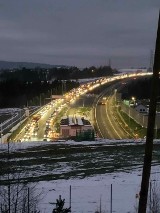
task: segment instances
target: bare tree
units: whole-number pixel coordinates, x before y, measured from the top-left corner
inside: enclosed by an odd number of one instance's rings
[[[146,212],[151,213],[159,213],[160,211],[160,186],[157,181],[154,181],[150,182],[149,192],[148,199],[148,203],[147,207]],[[136,194],[136,202],[134,208],[135,211],[133,212],[138,213],[138,201],[140,197],[139,198],[139,194]]]
[[[2,170],[5,172],[0,174],[0,212],[3,213],[30,213],[30,212],[34,213],[38,212],[37,208],[39,197],[40,199],[40,193],[37,193],[36,188],[36,186],[32,184],[29,184],[22,179],[28,175],[26,171],[22,172],[21,172],[19,163],[17,162],[16,161],[16,165],[12,166],[12,162],[11,155],[12,157],[11,150],[12,149],[14,149],[14,144],[12,143],[8,143],[6,152],[3,152],[4,156],[4,158],[2,162],[1,163],[1,168],[0,173]]]
[[[149,203],[148,201],[149,205],[149,212],[154,213],[159,213],[160,211],[160,189],[158,184],[155,180],[154,182],[151,182],[150,185],[150,192]]]
[[[17,183],[10,186],[10,195],[8,192],[8,186],[0,186],[0,208],[2,213],[5,212],[10,213],[8,212],[15,213],[24,213],[35,212],[39,212],[37,206],[38,202],[38,198],[39,197],[35,196],[35,192],[31,186],[31,190],[29,189],[27,185],[26,186],[22,184]],[[9,204],[9,200],[10,198],[10,202]]]

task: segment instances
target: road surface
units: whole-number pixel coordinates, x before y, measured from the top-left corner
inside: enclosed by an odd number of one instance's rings
[[[117,116],[117,107],[115,103],[115,90],[119,85],[119,83],[112,85],[101,93],[95,103],[95,122],[97,127],[98,135],[99,137],[111,139],[122,139],[129,138],[129,133],[126,132]],[[106,104],[104,105],[100,105],[98,104],[99,102],[104,96],[106,99]]]

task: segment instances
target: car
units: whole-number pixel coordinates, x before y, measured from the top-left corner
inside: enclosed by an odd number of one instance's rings
[[[106,102],[104,101],[100,101],[99,100],[98,105],[106,105]]]

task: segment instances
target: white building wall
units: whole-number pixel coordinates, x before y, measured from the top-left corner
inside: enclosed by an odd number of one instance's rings
[[[93,130],[93,127],[91,125],[81,126],[69,126],[65,125],[67,126],[63,125],[65,126],[60,126],[60,135],[63,137],[68,137],[72,136],[70,137],[75,137],[78,131],[82,131]],[[66,134],[66,133],[68,129],[68,134]]]

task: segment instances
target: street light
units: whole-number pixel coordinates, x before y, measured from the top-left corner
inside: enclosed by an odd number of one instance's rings
[[[135,102],[136,98],[134,97],[132,97],[132,101],[133,101],[135,107]]]
[[[129,130],[130,128],[130,104],[129,106]]]
[[[114,90],[115,96],[115,105],[117,101],[117,96],[116,98],[117,94],[117,89]]]

